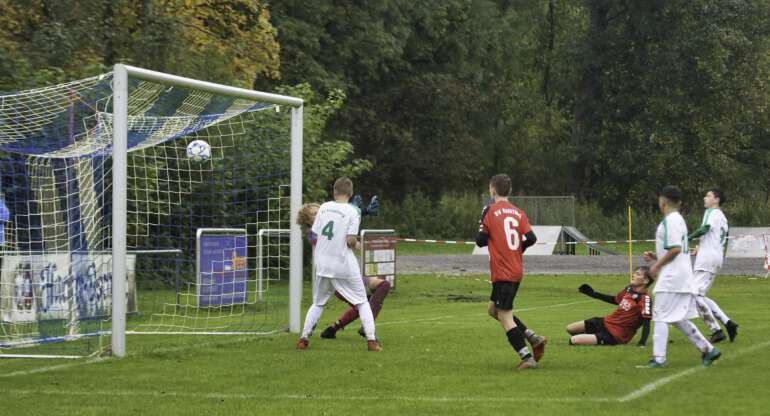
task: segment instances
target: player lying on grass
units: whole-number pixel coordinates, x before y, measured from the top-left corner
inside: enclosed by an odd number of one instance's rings
[[[687,227],[684,219],[679,212],[682,198],[681,191],[677,186],[666,186],[661,191],[658,200],[659,209],[664,216],[656,231],[656,252],[644,252],[644,259],[649,262],[655,262],[650,268],[650,272],[657,280],[654,290],[653,327],[653,358],[646,364],[647,368],[661,368],[667,365],[666,357],[669,331],[669,325],[675,326],[701,353],[703,366],[709,366],[721,356],[721,352],[710,343],[690,320],[698,316],[696,301],[697,288],[688,250]]]
[[[727,219],[721,209],[721,205],[727,201],[723,192],[717,188],[713,188],[706,193],[703,201],[706,209],[701,226],[688,236],[689,239],[699,238],[701,244],[691,251],[691,255],[696,256],[694,267],[694,275],[698,290],[696,301],[699,313],[712,333],[710,340],[713,343],[721,342],[726,338],[717,320],[718,319],[725,325],[730,341],[734,341],[737,335],[738,325],[727,316],[715,301],[706,296],[713,283],[716,275],[722,266],[729,228]]]
[[[649,334],[650,320],[652,316],[652,301],[646,290],[654,281],[647,266],[637,267],[630,279],[630,284],[614,296],[597,292],[588,284],[581,285],[579,291],[587,296],[607,302],[618,306],[612,314],[603,318],[597,317],[571,323],[565,328],[571,336],[569,345],[607,345],[626,344],[631,341],[639,327],[644,326],[638,345],[645,346]]]
[[[382,307],[385,298],[388,294],[391,288],[391,284],[386,280],[373,277],[367,277],[362,277],[364,285],[370,292],[368,299],[371,307],[375,321]],[[346,300],[339,292],[335,292],[335,296],[341,300],[349,304],[350,308],[343,313],[334,323],[326,328],[321,334],[321,338],[330,339],[336,338],[336,332],[345,328],[345,326],[359,318],[358,308]],[[310,229],[314,221],[319,205],[314,203],[304,204],[297,217],[297,222],[303,229],[312,245],[316,245],[317,237]],[[377,215],[378,202],[376,196],[374,196],[367,207],[362,211],[362,215]],[[351,202],[355,205],[356,201],[359,205],[361,200],[360,196],[355,196]],[[363,327],[360,327],[358,332],[362,337],[366,337]]]
[[[476,244],[481,247],[489,246],[490,275],[492,284],[492,291],[488,308],[488,314],[499,322],[505,332],[510,344],[521,359],[516,369],[529,369],[537,367],[537,362],[543,357],[547,338],[539,336],[525,326],[513,313],[513,304],[523,276],[523,252],[536,242],[536,237],[524,212],[509,202],[508,197],[512,189],[511,178],[503,173],[492,177],[489,182],[489,191],[493,203],[485,207],[482,211]],[[530,343],[533,349],[531,354],[525,343],[525,336]]]
[[[350,205],[349,201],[353,194],[353,183],[349,178],[341,177],[334,183],[334,200],[320,205],[310,230],[317,236],[313,257],[313,262],[316,276],[313,282],[313,302],[307,312],[301,337],[297,343],[297,348],[303,350],[308,348],[310,336],[313,332],[327,302],[336,290],[350,303],[357,306],[365,332],[369,351],[378,351],[382,349],[375,335],[375,324],[370,305],[367,299],[357,259],[353,251],[358,245],[357,237],[360,223],[360,210]]]

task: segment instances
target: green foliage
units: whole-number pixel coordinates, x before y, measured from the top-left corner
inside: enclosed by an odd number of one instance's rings
[[[279,78],[279,51],[275,28],[271,25],[269,12],[264,1],[242,0],[223,2],[208,0],[105,0],[53,1],[0,0],[0,90],[18,90],[76,79],[102,72],[115,63],[122,62],[157,70],[224,83],[250,87],[257,77]]]
[[[276,88],[279,93],[300,97],[305,100],[303,134],[303,181],[304,189],[303,196],[305,201],[322,201],[329,197],[334,180],[341,176],[356,177],[371,168],[371,163],[367,160],[351,157],[353,153],[353,147],[351,143],[342,139],[326,139],[322,137],[328,120],[341,108],[345,100],[345,94],[340,90],[331,90],[327,96],[322,98],[305,82],[295,86],[280,86]]]

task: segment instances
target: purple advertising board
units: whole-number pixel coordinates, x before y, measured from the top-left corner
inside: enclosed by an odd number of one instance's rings
[[[247,303],[247,280],[248,276],[247,257],[247,236],[242,234],[212,234],[200,233],[198,244],[198,306],[224,306]]]

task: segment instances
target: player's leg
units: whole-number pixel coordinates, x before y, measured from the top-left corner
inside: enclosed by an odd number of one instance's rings
[[[368,284],[369,288],[372,292],[372,293],[369,299],[374,318],[376,319],[382,307],[385,298],[389,293],[391,289],[391,283],[387,280],[376,278],[370,278]]]
[[[297,345],[298,349],[303,349],[307,348],[309,338],[322,314],[325,305],[332,293],[333,289],[329,278],[317,276],[313,283],[313,303],[306,314],[305,321],[302,333]]]
[[[696,296],[696,302],[698,313],[712,334],[711,338],[711,342],[714,343],[720,342],[726,338],[719,324],[704,300],[704,296]]]
[[[653,321],[653,359],[648,363],[648,367],[664,367],[667,363],[666,358],[669,330],[668,323],[660,321]]]
[[[570,345],[597,345],[599,344],[597,336],[594,334],[586,334],[577,334],[572,336],[569,341]]]
[[[704,297],[703,299],[706,304],[716,318],[722,322],[725,326],[727,330],[730,341],[733,342],[737,336],[738,324],[733,321],[729,318],[715,301],[708,297]]]
[[[566,331],[571,335],[586,334],[586,329],[585,322],[586,321],[582,320],[581,321],[577,321],[569,324],[566,326]]]
[[[487,310],[495,309],[497,314],[497,319],[503,329],[510,344],[521,359],[521,363],[516,367],[520,369],[535,368],[537,365],[532,355],[526,345],[524,334],[517,326],[513,316],[513,304],[518,288],[518,283],[510,282],[493,282],[492,294],[490,298],[491,304]]]
[[[332,282],[336,290],[346,298],[350,302],[356,305],[362,323],[364,327],[365,334],[368,342],[368,347],[370,351],[380,351],[381,347],[376,339],[374,319],[369,303],[366,296],[366,292],[361,278],[353,278],[351,279],[334,279]]]
[[[349,323],[357,319],[359,315],[357,307],[346,299],[339,291],[335,291],[334,295],[339,299],[351,306],[332,324],[323,330],[320,336],[325,339],[332,339],[336,338],[336,331],[343,329]]]
[[[688,338],[688,339],[702,354],[702,361],[704,366],[707,366],[717,359],[721,356],[721,352],[710,343],[693,323],[686,319],[672,323],[673,325]]]
[[[696,306],[699,314],[711,333],[711,342],[720,342],[726,338],[714,315],[711,310],[705,302],[704,297],[714,282],[715,273],[704,270],[695,270],[694,273],[696,284],[698,288],[698,296],[696,296]]]
[[[532,329],[527,327],[515,314],[513,318],[516,325],[521,330],[525,337],[532,347],[534,352],[535,361],[539,361],[539,359],[542,355],[544,347],[547,342],[547,337],[538,335]]]

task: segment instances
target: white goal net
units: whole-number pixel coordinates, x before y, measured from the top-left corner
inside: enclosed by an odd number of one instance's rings
[[[291,213],[301,203],[301,124],[302,100],[211,84],[119,65],[127,79],[115,72],[64,84],[0,96],[0,225],[3,229],[0,275],[0,354],[83,356],[112,348],[123,356],[122,333],[173,334],[246,334],[282,331],[298,326],[298,262],[290,260],[292,254],[302,256],[298,229],[292,234]],[[188,146],[195,141],[194,154],[188,154]],[[286,230],[266,234],[259,230]],[[124,84],[128,95],[119,95]]]

